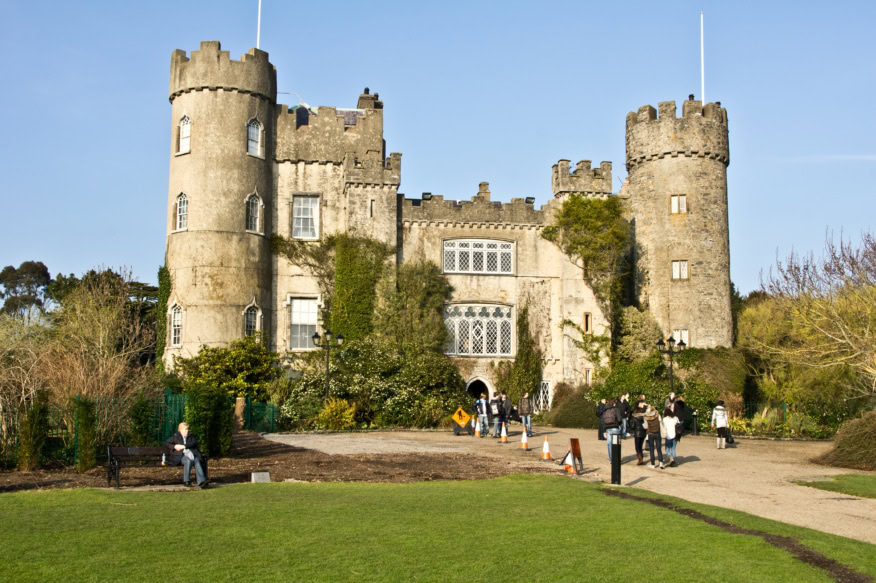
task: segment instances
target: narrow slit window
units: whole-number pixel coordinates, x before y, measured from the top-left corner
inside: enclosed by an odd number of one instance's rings
[[[182,315],[182,311],[180,306],[176,305],[172,308],[171,317],[171,345],[176,346],[181,345]]]
[[[583,327],[584,333],[588,334],[592,333],[592,314],[588,312],[584,313],[583,320]]]

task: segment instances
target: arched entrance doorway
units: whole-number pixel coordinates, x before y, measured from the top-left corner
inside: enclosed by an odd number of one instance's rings
[[[469,384],[467,388],[467,393],[471,396],[473,400],[479,399],[481,394],[485,394],[489,398],[490,394],[490,390],[486,383],[479,379],[473,379]]]

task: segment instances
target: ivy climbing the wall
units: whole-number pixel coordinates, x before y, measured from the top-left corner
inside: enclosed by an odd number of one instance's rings
[[[531,395],[537,390],[543,377],[543,369],[544,355],[529,326],[529,308],[525,305],[518,310],[516,327],[517,339],[517,353],[513,362],[502,361],[494,365],[496,369],[497,385],[500,391],[505,392],[513,402],[518,402],[522,395],[527,392]]]
[[[158,291],[155,311],[156,329],[156,362],[158,367],[163,370],[163,356],[166,345],[167,333],[167,312],[171,289],[171,280],[170,273],[165,264],[158,269]]]

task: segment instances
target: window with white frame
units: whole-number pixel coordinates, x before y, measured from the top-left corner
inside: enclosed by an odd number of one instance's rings
[[[317,330],[318,307],[316,298],[290,298],[290,337],[289,348],[292,350],[305,350],[314,348],[312,337]]]
[[[513,243],[504,241],[471,239],[457,239],[444,241],[444,273],[506,274],[513,274],[513,259],[514,247]]]
[[[255,306],[248,306],[244,312],[244,334],[248,337],[255,335],[259,328],[258,324],[259,314],[259,309]]]
[[[190,118],[188,116],[184,116],[179,122],[178,135],[179,137],[177,147],[177,153],[182,154],[190,152],[191,122]]]
[[[689,278],[688,264],[688,260],[673,260],[672,263],[672,280],[685,280]]]
[[[292,234],[293,238],[306,239],[318,239],[319,212],[319,197],[315,195],[293,195],[292,216]]]
[[[590,368],[585,368],[584,371],[584,381],[585,385],[590,386],[592,382],[592,369]]]
[[[171,346],[179,346],[181,343],[182,319],[182,308],[178,305],[174,305],[171,311]]]
[[[671,195],[671,214],[683,214],[687,213],[686,196],[687,195],[681,194]]]
[[[687,347],[690,345],[689,338],[689,329],[674,329],[672,333],[672,337],[677,343],[683,341]]]
[[[260,232],[259,224],[261,203],[259,198],[256,194],[252,194],[247,198],[245,206],[245,217],[246,229],[247,231]]]
[[[183,192],[177,197],[175,219],[175,230],[183,230],[187,228],[188,201],[187,197]]]
[[[512,310],[509,306],[486,305],[454,304],[445,307],[445,324],[449,334],[448,344],[446,350],[447,354],[463,356],[513,356],[513,327]]]
[[[261,124],[255,119],[251,119],[247,125],[247,153],[256,156],[261,156]]]

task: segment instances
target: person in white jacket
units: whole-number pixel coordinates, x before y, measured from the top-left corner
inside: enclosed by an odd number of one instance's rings
[[[675,414],[674,410],[671,406],[667,406],[664,411],[662,420],[665,436],[665,447],[666,455],[669,461],[668,466],[675,466],[677,442],[677,426],[681,421]]]
[[[717,405],[713,410],[711,421],[711,428],[717,428],[717,449],[725,449],[727,438],[729,434],[729,417],[723,401],[719,400]]]

